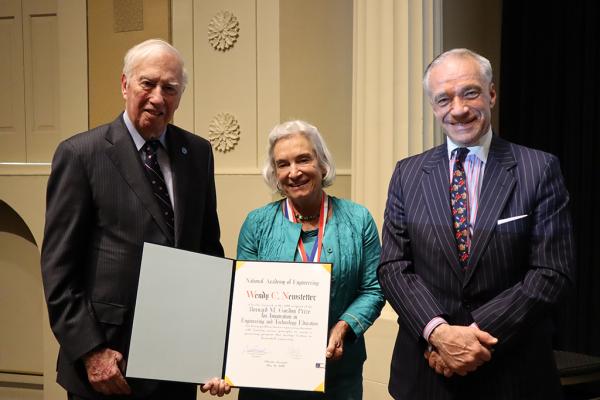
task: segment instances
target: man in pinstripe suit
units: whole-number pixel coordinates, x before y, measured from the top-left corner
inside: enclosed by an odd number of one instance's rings
[[[399,329],[392,359],[389,391],[395,399],[556,399],[561,398],[560,385],[552,351],[552,309],[573,284],[573,243],[567,193],[556,157],[502,140],[491,132],[490,117],[496,98],[490,61],[467,49],[454,49],[439,56],[427,67],[423,83],[434,112],[447,137],[446,143],[416,156],[398,162],[390,184],[383,228],[383,248],[378,275],[387,299],[399,316]],[[456,239],[461,234],[452,218],[457,211],[450,202],[451,175],[456,173],[455,165],[461,165],[459,173],[466,175],[466,255],[460,257]],[[458,154],[467,154],[458,160]]]
[[[61,143],[56,151],[48,184],[45,236],[42,251],[42,274],[51,327],[60,345],[57,367],[57,380],[68,392],[69,399],[135,398],[154,399],[196,399],[196,386],[191,384],[124,379],[124,367],[130,340],[143,243],[148,242],[219,256],[223,256],[216,207],[216,199],[211,146],[206,140],[169,124],[178,105],[186,83],[183,61],[178,51],[163,40],[148,40],[130,49],[126,56],[120,84],[126,110],[111,123],[74,136]],[[207,387],[221,394],[226,391],[222,381],[216,380]]]

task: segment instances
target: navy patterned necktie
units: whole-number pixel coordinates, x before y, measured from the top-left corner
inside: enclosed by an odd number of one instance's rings
[[[467,148],[458,148],[454,150],[456,153],[452,174],[452,180],[450,188],[450,194],[453,224],[457,245],[460,264],[463,269],[467,266],[469,255],[469,241],[470,237],[469,226],[469,207],[468,194],[466,182],[466,176],[463,164],[469,151]]]
[[[158,140],[148,140],[142,148],[145,155],[145,159],[144,163],[145,171],[151,185],[155,197],[160,207],[163,216],[172,234],[174,234],[174,214],[165,180],[159,165],[157,154],[158,149],[161,144]]]

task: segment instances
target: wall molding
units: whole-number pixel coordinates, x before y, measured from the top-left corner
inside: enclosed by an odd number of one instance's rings
[[[0,370],[0,387],[11,388],[35,390],[43,390],[43,372],[24,371]]]
[[[224,176],[229,175],[234,176],[238,175],[239,176],[258,176],[262,175],[261,168],[215,168],[215,176]],[[336,176],[352,176],[351,169],[336,169]]]
[[[51,168],[51,163],[9,163],[0,163],[0,176],[49,176]]]
[[[49,176],[51,169],[51,163],[0,163],[0,176]],[[260,176],[262,173],[260,168],[215,168],[215,176],[253,176]],[[350,169],[336,169],[336,176],[352,176],[352,170]]]

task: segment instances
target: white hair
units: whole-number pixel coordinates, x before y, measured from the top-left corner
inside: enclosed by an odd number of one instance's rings
[[[474,59],[479,64],[481,77],[485,79],[486,83],[491,84],[493,77],[493,73],[490,61],[486,58],[471,50],[464,48],[456,48],[447,51],[437,56],[427,67],[424,73],[423,82],[423,86],[425,91],[428,96],[431,94],[429,84],[429,79],[431,71],[434,67],[440,64],[449,57],[468,58]]]
[[[274,127],[269,134],[268,139],[268,151],[267,160],[263,168],[262,173],[264,179],[269,186],[274,190],[280,191],[276,174],[276,169],[273,151],[275,144],[281,139],[291,135],[300,133],[308,139],[312,146],[319,166],[326,171],[321,183],[323,187],[331,186],[336,176],[333,158],[322,136],[316,127],[302,120],[292,120],[280,124]]]
[[[187,82],[187,72],[184,67],[184,61],[179,51],[166,41],[159,39],[150,39],[136,45],[127,51],[124,58],[123,71],[122,71],[128,82],[131,78],[135,70],[142,61],[151,55],[158,53],[169,53],[176,57],[181,68],[182,74],[182,89],[185,89]]]

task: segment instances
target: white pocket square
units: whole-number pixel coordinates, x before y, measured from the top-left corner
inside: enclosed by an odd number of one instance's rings
[[[498,220],[497,223],[497,225],[499,225],[510,222],[516,220],[524,218],[528,216],[526,213],[525,215],[521,215],[507,218]]]

